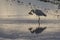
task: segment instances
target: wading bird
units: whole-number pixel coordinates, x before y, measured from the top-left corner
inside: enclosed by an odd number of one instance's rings
[[[35,34],[41,33],[45,28],[46,30],[46,27],[42,28],[41,26],[40,28],[40,16],[46,16],[44,17],[48,16],[41,11],[42,10],[37,9],[33,10],[33,9],[28,13],[31,15],[36,14],[38,17],[38,24],[39,24],[38,28],[37,28],[34,30],[31,29],[33,28],[29,28],[30,32],[33,33],[37,33]]]

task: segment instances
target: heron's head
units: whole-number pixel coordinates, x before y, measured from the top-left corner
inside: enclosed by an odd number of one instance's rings
[[[30,32],[32,29],[33,28],[29,28]]]
[[[28,13],[31,15],[33,15],[34,11],[33,9]]]
[[[32,12],[30,12],[27,14],[33,15]]]

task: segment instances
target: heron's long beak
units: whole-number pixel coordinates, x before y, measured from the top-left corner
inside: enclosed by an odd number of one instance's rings
[[[27,14],[33,15],[32,12],[30,12]]]

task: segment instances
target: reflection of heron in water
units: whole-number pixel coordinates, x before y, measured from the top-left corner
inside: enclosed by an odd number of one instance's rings
[[[33,28],[29,28],[30,32],[33,33],[37,33],[35,34],[41,33],[45,28],[46,30],[46,27],[42,28],[43,27],[39,27],[34,30],[31,29]]]
[[[41,26],[40,28],[40,16],[46,16],[46,14],[44,14],[41,10],[37,9],[33,10],[33,9],[28,13],[31,15],[33,15],[34,12],[38,17],[38,23],[39,25],[37,29],[36,27],[36,29],[32,31],[32,28],[29,28],[30,32],[33,33],[41,33],[45,28],[46,30],[46,27],[42,28]],[[32,12],[33,12],[33,13],[32,14]]]

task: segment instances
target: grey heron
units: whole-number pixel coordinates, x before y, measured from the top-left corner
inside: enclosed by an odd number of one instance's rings
[[[37,33],[35,34],[41,33],[45,28],[46,30],[46,27],[42,28],[41,26],[40,28],[40,16],[46,16],[44,17],[48,16],[41,11],[42,10],[37,9],[33,10],[33,9],[28,13],[31,15],[36,14],[38,17],[38,23],[39,25],[37,29],[36,27],[36,29],[32,31],[32,28],[29,28],[30,32],[33,33]],[[33,12],[33,13],[32,14],[32,12]]]
[[[33,15],[34,12],[39,18],[38,21],[40,27],[40,16],[48,16],[42,12],[42,11],[38,9],[34,10],[33,9],[28,13],[31,15]],[[33,13],[32,14],[32,12],[33,12]]]

